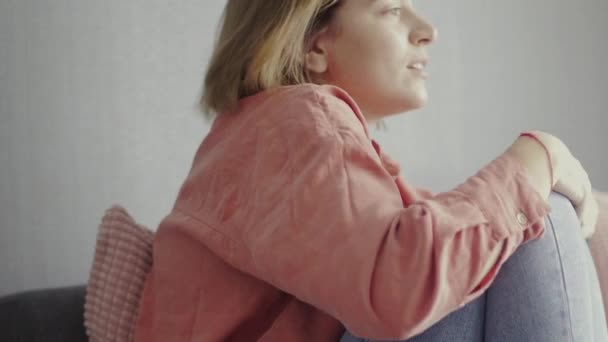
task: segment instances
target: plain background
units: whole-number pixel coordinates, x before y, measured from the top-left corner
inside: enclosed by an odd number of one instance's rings
[[[105,210],[115,203],[125,206],[137,221],[154,229],[171,208],[179,188],[189,170],[194,152],[210,127],[195,108],[224,1],[94,0],[37,1],[33,0],[0,0],[0,294],[30,289],[86,283],[90,269],[98,224]],[[438,191],[448,190],[465,180],[507,148],[522,130],[541,129],[561,137],[585,166],[596,189],[608,190],[607,82],[608,76],[608,2],[604,0],[521,0],[499,1],[466,0],[462,1],[413,1],[417,8],[439,28],[439,39],[430,50],[429,79],[430,104],[423,109],[386,120],[388,131],[372,130],[387,152],[401,163],[405,178],[411,182]]]

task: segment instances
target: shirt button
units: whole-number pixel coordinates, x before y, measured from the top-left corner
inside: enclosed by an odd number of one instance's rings
[[[520,212],[517,215],[517,219],[520,225],[524,226],[528,224],[528,219],[526,215],[524,213]]]

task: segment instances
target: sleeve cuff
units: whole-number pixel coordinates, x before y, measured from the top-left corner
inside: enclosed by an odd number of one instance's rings
[[[455,189],[465,194],[481,211],[487,219],[491,232],[492,238],[496,241],[502,240],[509,236],[523,232],[535,227],[539,236],[544,230],[544,218],[551,210],[547,200],[540,195],[533,186],[526,169],[517,158],[506,151],[477,173]],[[528,239],[533,237],[529,234],[525,234]]]

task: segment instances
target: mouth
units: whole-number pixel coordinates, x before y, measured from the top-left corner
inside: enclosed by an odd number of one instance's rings
[[[425,70],[426,66],[428,62],[427,60],[417,60],[408,65],[408,69],[420,70],[421,71]]]
[[[428,75],[426,71],[425,70],[428,62],[425,58],[420,60],[416,60],[409,64],[407,67],[409,69],[415,74],[419,76],[423,79],[427,79]]]

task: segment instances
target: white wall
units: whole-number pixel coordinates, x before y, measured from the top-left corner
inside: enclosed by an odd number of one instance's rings
[[[138,221],[154,229],[169,210],[188,171],[193,154],[209,128],[195,108],[223,1],[168,1],[152,0],[64,1],[0,0],[0,294],[28,289],[86,283],[98,224],[105,209],[115,203],[125,206]],[[431,51],[429,87],[432,101],[425,109],[387,120],[388,132],[373,132],[386,150],[402,163],[404,174],[410,181],[440,191],[456,186],[505,149],[522,129],[539,128],[559,135],[586,166],[596,188],[608,189],[607,119],[608,39],[608,3],[604,0],[517,0],[492,2],[473,0],[465,1],[419,1],[414,3],[439,27],[439,39]]]

